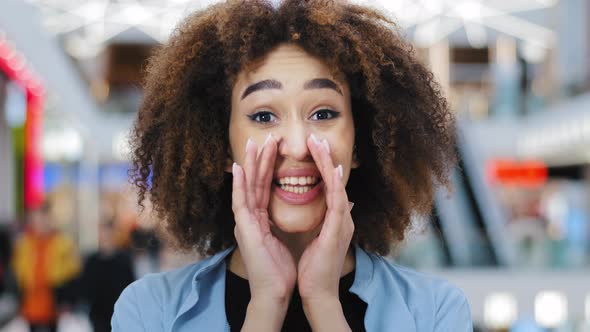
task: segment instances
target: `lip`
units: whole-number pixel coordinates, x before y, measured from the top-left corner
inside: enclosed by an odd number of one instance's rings
[[[308,204],[312,202],[319,197],[323,189],[323,182],[320,181],[310,190],[302,194],[298,194],[290,192],[284,190],[273,182],[272,186],[273,192],[276,195],[282,200],[289,204],[296,205],[303,205]]]
[[[291,205],[304,205],[312,202],[319,197],[323,189],[323,182],[321,179],[321,175],[317,168],[291,168],[289,169],[281,170],[277,171],[274,180],[278,181],[278,179],[285,177],[305,177],[310,176],[319,178],[321,180],[312,189],[305,193],[301,194],[294,193],[283,190],[282,188],[273,181],[272,185],[273,193],[277,195],[282,200]]]

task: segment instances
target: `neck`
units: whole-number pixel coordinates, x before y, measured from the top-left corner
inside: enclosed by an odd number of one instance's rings
[[[318,235],[322,226],[321,224],[316,230],[304,233],[286,233],[276,228],[271,228],[273,235],[277,237],[287,248],[290,252],[294,260],[295,266],[298,266],[300,258],[307,247]],[[240,249],[238,245],[229,258],[228,269],[233,273],[247,280],[247,273],[240,253]],[[350,246],[347,253],[342,271],[341,276],[351,272],[355,267],[355,257],[353,248]]]
[[[278,238],[289,250],[291,254],[296,265],[297,266],[302,255],[305,250],[308,246],[319,234],[323,225],[324,224],[320,224],[317,228],[313,230],[308,232],[298,233],[288,233],[283,231],[276,227],[271,226],[271,230],[274,236]]]

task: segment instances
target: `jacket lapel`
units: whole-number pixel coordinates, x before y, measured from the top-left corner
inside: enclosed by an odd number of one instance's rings
[[[206,326],[212,331],[226,331],[227,321],[225,310],[225,259],[233,250],[235,246],[224,250],[205,260],[199,268],[194,274],[192,280],[192,289],[184,301],[171,326],[171,331],[175,331],[175,325],[183,326],[190,320],[189,326]]]
[[[415,332],[416,328],[415,321],[406,304],[400,286],[389,270],[389,266],[383,257],[369,254],[357,246],[355,246],[355,256],[356,260],[355,275],[355,279],[350,291],[356,295],[367,304],[367,309],[365,315],[365,327],[368,332],[375,331],[394,331]]]

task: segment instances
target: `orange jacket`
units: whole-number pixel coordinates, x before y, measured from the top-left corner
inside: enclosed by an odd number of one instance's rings
[[[73,242],[66,236],[56,232],[45,235],[41,235],[28,231],[16,243],[12,264],[16,278],[23,295],[21,309],[23,315],[29,322],[44,323],[55,321],[57,317],[57,309],[55,303],[54,292],[55,288],[60,286],[77,276],[80,270],[80,261]]]

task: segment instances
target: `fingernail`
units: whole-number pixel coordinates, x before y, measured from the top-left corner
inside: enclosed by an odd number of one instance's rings
[[[264,145],[267,145],[271,140],[272,138],[273,140],[273,136],[272,133],[269,133],[265,140]]]
[[[249,147],[253,142],[254,141],[250,138],[248,138],[246,146],[246,151],[247,151]]]
[[[232,174],[235,175],[237,167],[237,163],[235,161],[232,166]]]
[[[342,165],[339,165],[337,168],[340,176],[342,179],[343,175],[343,169]]]
[[[323,139],[322,142],[324,145],[328,153],[330,153],[330,148],[327,140],[325,139]]]
[[[354,203],[352,202],[348,202],[349,206],[349,211],[351,211],[353,209],[354,205]]]
[[[316,136],[312,133],[311,135],[310,133],[310,136],[313,142],[317,145],[319,145],[320,142],[319,141]]]

